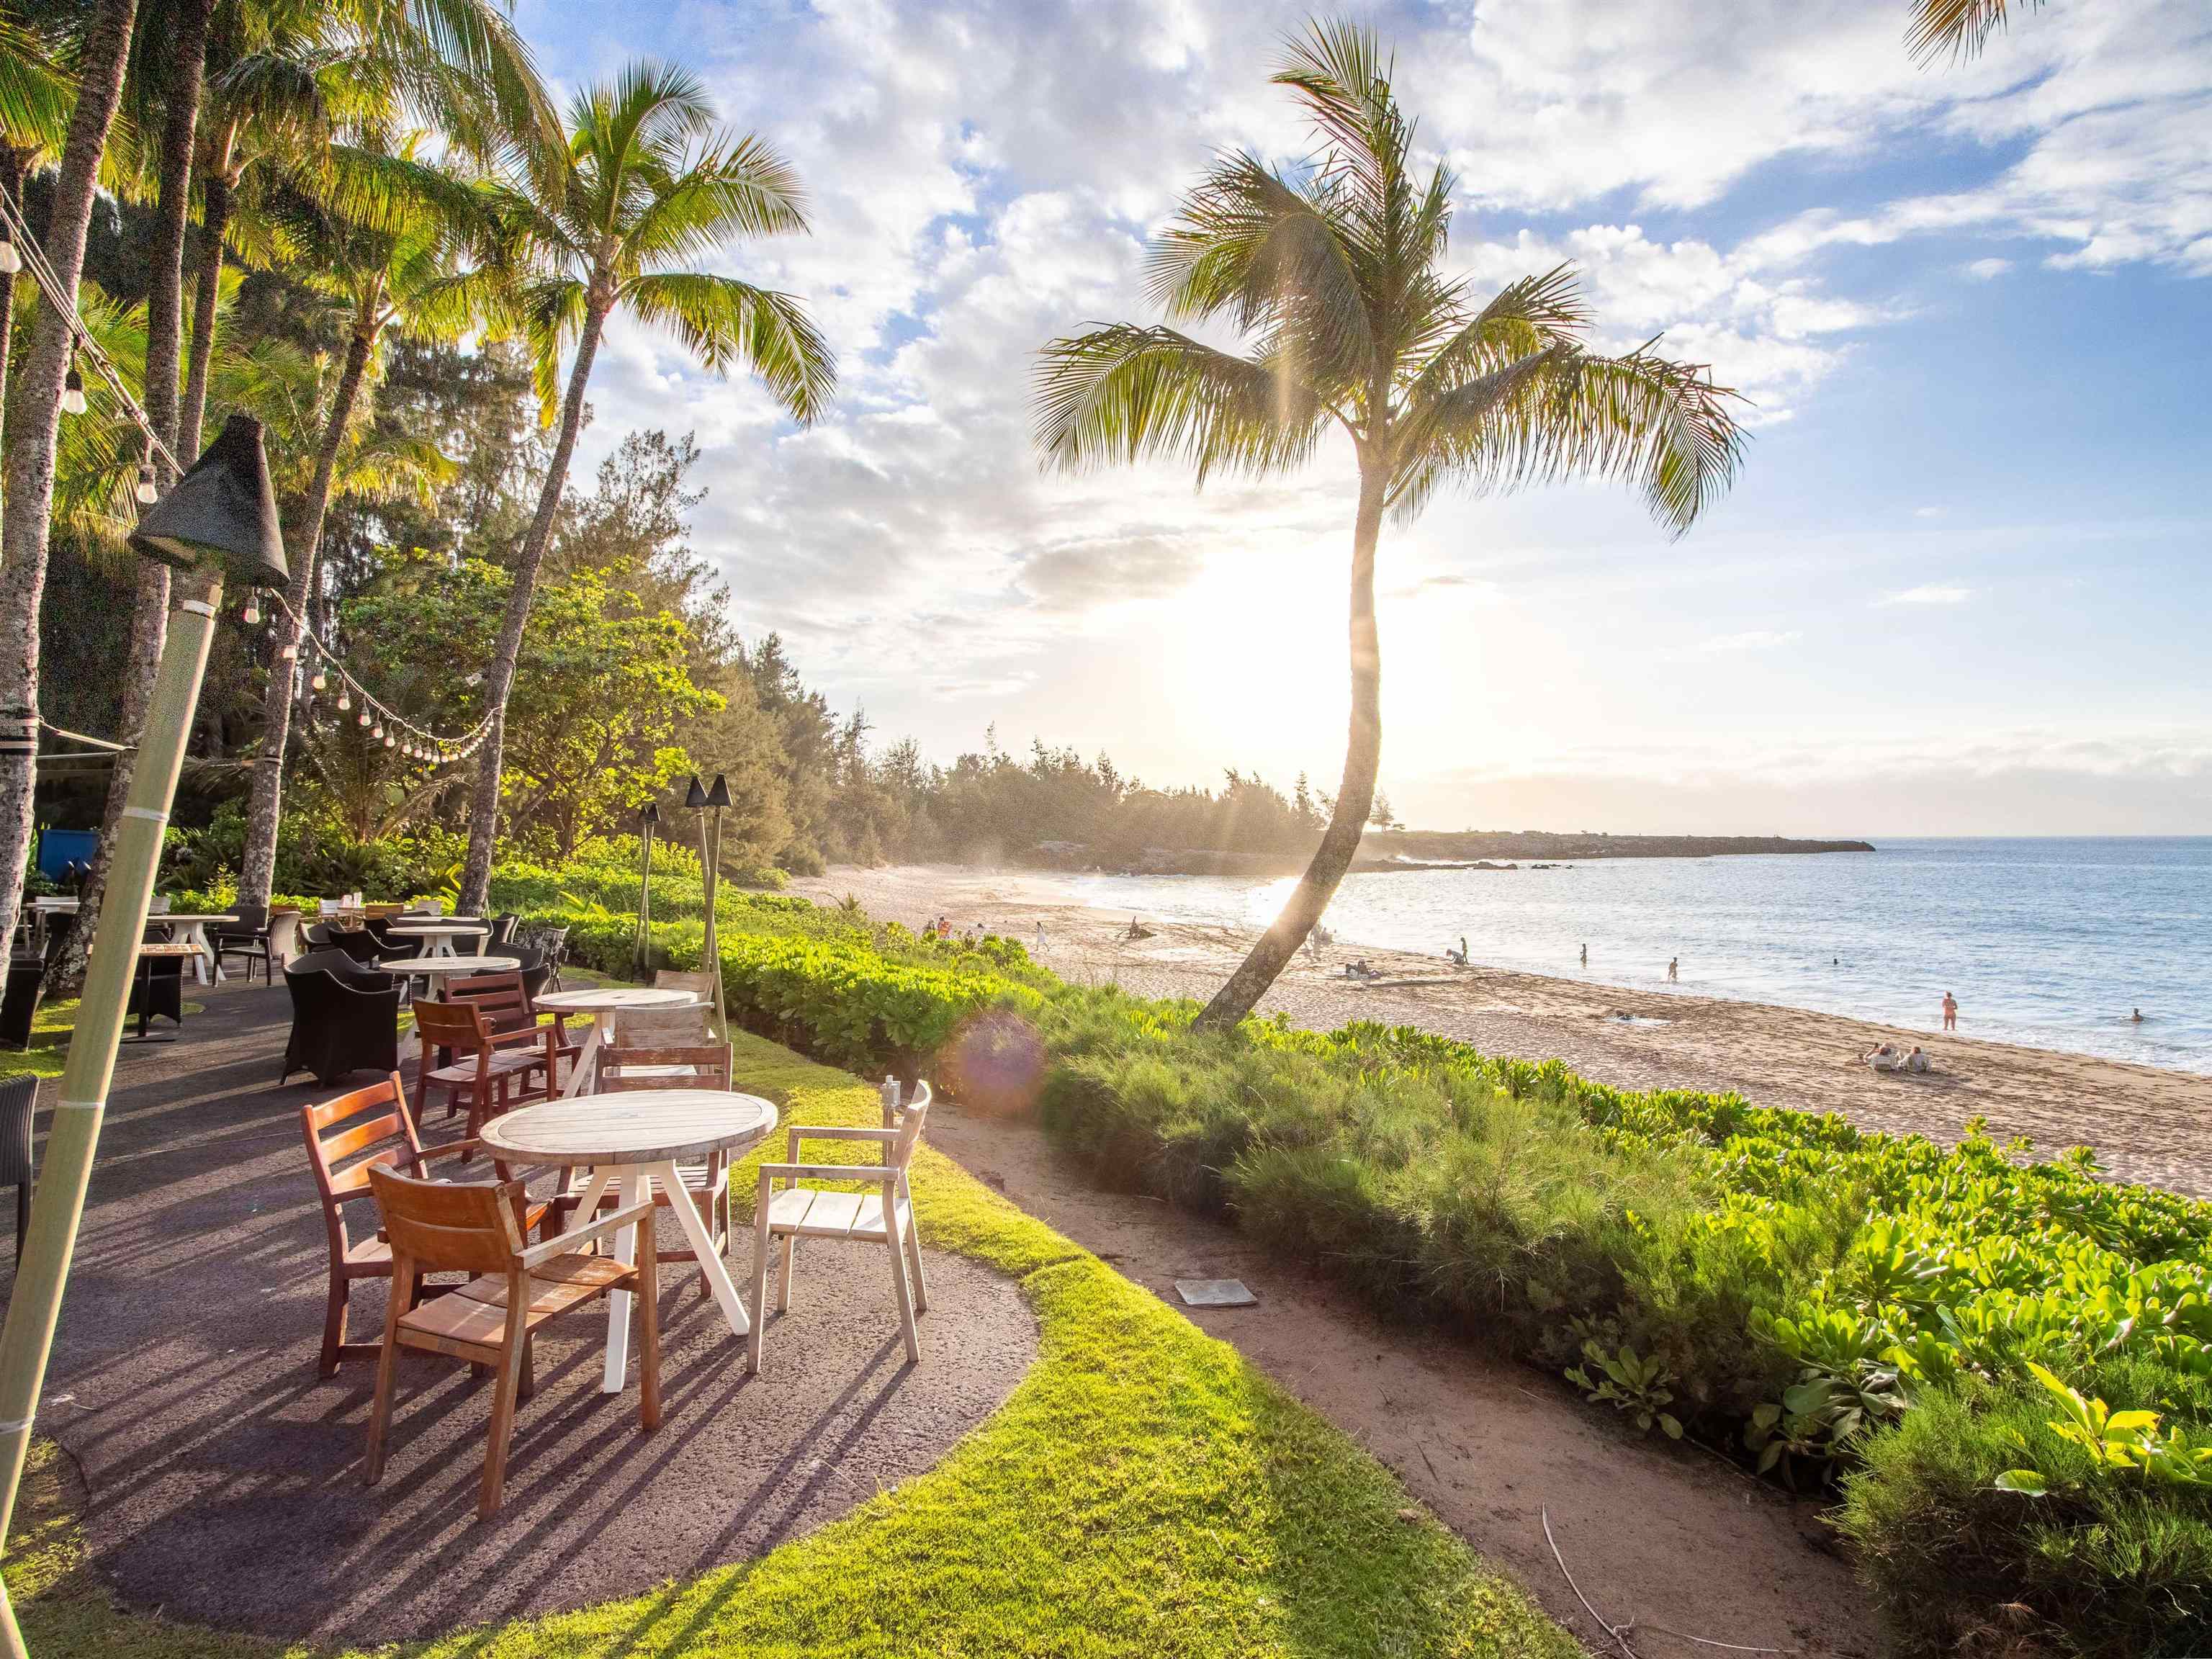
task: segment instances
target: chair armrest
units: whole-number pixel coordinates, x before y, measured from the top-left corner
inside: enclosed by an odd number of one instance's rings
[[[504,1032],[494,1032],[489,1035],[489,1042],[495,1047],[522,1041],[536,1044],[550,1033],[551,1028],[538,1026],[520,1027]]]
[[[652,1200],[614,1211],[523,1251],[518,1259],[526,1272],[558,1255],[570,1252],[577,1244],[609,1234],[623,1227],[650,1220],[656,1207]]]
[[[757,1173],[763,1191],[772,1179],[805,1178],[878,1183],[898,1171],[885,1164],[816,1164],[787,1163],[758,1165]]]
[[[801,1126],[791,1126],[788,1130],[788,1143],[794,1150],[802,1139],[854,1141],[888,1145],[896,1139],[899,1132],[894,1129],[855,1127],[815,1127]]]
[[[420,1157],[422,1162],[426,1164],[434,1160],[473,1153],[479,1147],[480,1142],[477,1138],[471,1137],[461,1140],[424,1149]]]

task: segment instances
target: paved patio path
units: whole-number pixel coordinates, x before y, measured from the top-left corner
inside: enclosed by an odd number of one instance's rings
[[[1036,1357],[1038,1329],[1014,1285],[960,1257],[927,1252],[933,1310],[922,1322],[923,1364],[905,1366],[882,1249],[816,1244],[799,1268],[793,1312],[775,1324],[767,1375],[746,1378],[743,1354],[683,1263],[662,1268],[664,1421],[656,1435],[639,1436],[635,1380],[619,1398],[596,1391],[605,1323],[596,1310],[553,1322],[538,1335],[537,1394],[520,1412],[502,1510],[482,1525],[474,1512],[491,1390],[460,1364],[407,1358],[384,1483],[365,1489],[357,1473],[374,1371],[371,1362],[349,1362],[331,1382],[316,1376],[326,1245],[296,1114],[326,1092],[308,1079],[273,1086],[290,1018],[284,989],[235,984],[194,990],[204,1005],[176,1044],[124,1047],[40,1422],[76,1462],[86,1486],[86,1540],[96,1570],[128,1601],[179,1620],[285,1636],[365,1644],[611,1600],[761,1553],[930,1466],[1004,1399]],[[380,1329],[382,1288],[355,1289],[354,1334]]]

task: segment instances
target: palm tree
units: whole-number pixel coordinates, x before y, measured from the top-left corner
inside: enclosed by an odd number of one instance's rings
[[[1970,59],[1978,55],[1990,36],[2006,27],[2009,8],[2007,0],[1913,0],[1907,38],[1908,47],[1915,59],[1924,64],[1942,58]],[[2045,0],[2023,0],[2022,10],[2039,9]]]
[[[836,378],[831,354],[797,299],[728,276],[669,267],[707,254],[735,238],[806,231],[797,177],[758,137],[718,131],[714,111],[696,80],[680,70],[643,61],[577,94],[569,106],[567,139],[552,178],[510,177],[489,191],[502,245],[515,272],[514,319],[531,344],[541,406],[549,422],[558,407],[558,434],[534,516],[520,551],[486,687],[493,716],[472,799],[470,842],[461,890],[464,908],[480,908],[487,899],[501,792],[503,718],[539,568],[550,543],[596,355],[607,319],[618,310],[670,331],[709,370],[747,368],[796,421],[810,424],[824,410]],[[572,351],[565,392],[559,391],[562,351]]]
[[[1674,363],[1643,348],[1622,356],[1597,356],[1582,343],[1589,319],[1566,267],[1516,283],[1481,306],[1442,270],[1455,179],[1441,165],[1420,180],[1411,165],[1414,129],[1398,106],[1374,34],[1352,25],[1314,23],[1290,42],[1274,82],[1291,88],[1314,125],[1322,149],[1311,164],[1285,173],[1245,153],[1223,159],[1190,194],[1150,257],[1152,295],[1171,319],[1230,322],[1254,340],[1249,356],[1222,351],[1170,326],[1115,324],[1047,344],[1038,368],[1038,441],[1048,465],[1072,471],[1154,454],[1188,459],[1202,482],[1219,469],[1265,476],[1300,465],[1338,428],[1351,440],[1359,471],[1351,566],[1349,742],[1342,778],[1319,848],[1281,913],[1200,1016],[1205,1025],[1231,1027],[1253,1009],[1322,914],[1353,856],[1373,804],[1380,750],[1380,653],[1374,607],[1375,555],[1385,514],[1409,520],[1448,483],[1490,491],[1577,473],[1615,477],[1637,485],[1663,524],[1684,532],[1734,476],[1741,443],[1726,392],[1702,368]]]
[[[75,89],[53,56],[60,37],[51,14],[23,12],[16,3],[0,4],[0,195],[21,210],[24,185],[37,158],[59,149],[70,117]],[[0,318],[13,319],[15,272],[0,270]],[[12,329],[0,329],[0,388],[6,386]]]
[[[32,831],[39,668],[38,616],[46,579],[55,459],[65,380],[74,356],[75,320],[49,304],[37,307],[22,368],[15,378],[5,438],[5,519],[0,526],[0,938],[13,933]],[[102,157],[121,95],[138,0],[98,0],[78,44],[76,100],[62,145],[43,246],[64,303],[74,307]],[[13,1473],[0,1469],[0,1493],[13,1492]]]
[[[260,760],[253,768],[239,894],[240,903],[266,906],[273,884],[284,761],[295,687],[288,649],[296,649],[316,575],[323,526],[349,431],[360,412],[381,342],[395,332],[423,341],[455,340],[480,320],[485,311],[485,279],[457,265],[455,253],[477,230],[475,193],[436,168],[418,163],[413,155],[419,135],[403,143],[392,156],[358,149],[338,159],[337,170],[353,182],[348,193],[381,203],[366,219],[325,221],[319,234],[303,236],[303,272],[343,311],[347,350],[316,449],[315,468],[295,516],[288,611],[276,616],[264,710]]]

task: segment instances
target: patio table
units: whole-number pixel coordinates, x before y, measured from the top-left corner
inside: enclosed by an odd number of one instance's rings
[[[150,913],[147,921],[166,926],[171,942],[191,946],[199,957],[193,969],[199,984],[209,984],[211,968],[215,982],[223,982],[226,977],[205,929],[209,924],[234,922],[239,919],[235,913]]]
[[[454,942],[459,936],[467,935],[479,939],[488,937],[491,930],[487,924],[465,921],[404,921],[388,924],[385,931],[389,934],[422,938],[427,941],[425,959],[458,956]]]
[[[586,1093],[596,1085],[597,1057],[601,1043],[614,1036],[616,1023],[622,1010],[690,1007],[701,1005],[705,1000],[695,992],[673,988],[605,986],[547,993],[534,999],[534,1006],[540,1011],[592,1013],[597,1017],[587,1033],[562,1096],[569,1098]]]
[[[647,1202],[657,1182],[668,1210],[682,1228],[732,1335],[747,1336],[751,1325],[709,1230],[693,1202],[678,1170],[678,1163],[726,1150],[733,1158],[771,1133],[779,1120],[776,1106],[759,1097],[714,1090],[665,1088],[548,1102],[520,1108],[484,1124],[479,1139],[492,1153],[520,1162],[591,1170],[574,1215],[589,1220],[609,1189],[617,1188],[623,1206]],[[629,1294],[611,1292],[603,1390],[620,1394],[627,1361]],[[616,1256],[626,1265],[635,1262],[635,1227],[625,1227],[617,1235]]]
[[[152,975],[150,967],[154,959],[198,956],[198,948],[178,940],[163,943],[142,943],[137,946],[134,971],[139,999],[136,1034],[119,1037],[121,1042],[166,1042],[176,1041],[176,1033],[162,1034],[149,1031]]]
[[[400,958],[380,958],[376,964],[378,970],[408,980],[410,990],[412,980],[418,977],[441,993],[444,980],[449,976],[512,971],[520,967],[520,958],[507,956],[478,955],[461,956],[447,955]]]

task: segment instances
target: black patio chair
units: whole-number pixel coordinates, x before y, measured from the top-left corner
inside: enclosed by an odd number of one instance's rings
[[[500,914],[490,923],[491,930],[484,947],[485,954],[512,954],[510,948],[514,943],[515,932],[520,921],[519,915],[511,912]]]
[[[514,957],[517,961],[526,994],[534,1006],[537,997],[549,988],[554,970],[547,960],[544,946],[533,940],[513,945],[502,953]]]
[[[34,1018],[42,998],[46,973],[46,957],[33,952],[15,952],[9,958],[4,994],[0,994],[0,1047],[21,1052],[27,1048]]]
[[[210,925],[209,931],[218,968],[225,958],[240,956],[246,961],[246,982],[251,985],[254,963],[258,961],[264,982],[273,982],[270,916],[267,906],[236,905],[237,921]]]
[[[33,1121],[38,1084],[36,1077],[26,1075],[0,1080],[0,1184],[15,1187],[15,1248],[19,1261],[28,1220],[33,1174]]]
[[[309,1070],[325,1087],[355,1069],[392,1073],[398,1069],[398,1020],[402,989],[391,975],[362,968],[344,951],[328,948],[311,951],[283,969],[295,1012],[279,1085],[297,1071]]]

